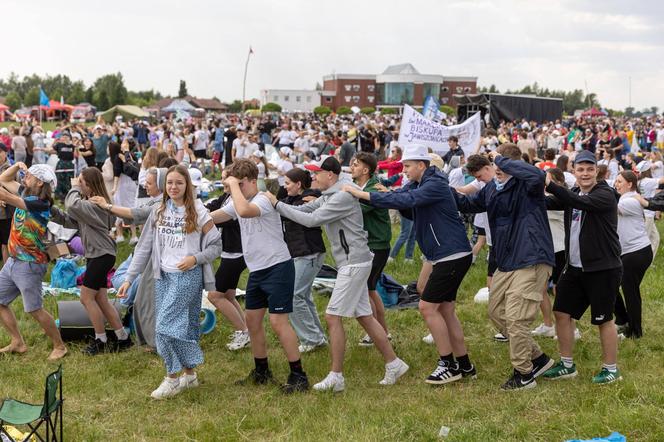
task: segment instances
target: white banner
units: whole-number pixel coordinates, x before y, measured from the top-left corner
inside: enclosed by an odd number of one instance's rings
[[[452,126],[446,126],[439,124],[427,119],[409,105],[405,105],[400,127],[398,142],[399,146],[403,148],[409,144],[421,144],[432,149],[436,153],[442,156],[450,149],[447,141],[449,137],[453,135],[458,138],[460,146],[467,157],[475,153],[480,142],[481,136],[480,112],[476,113],[470,118],[461,124]]]

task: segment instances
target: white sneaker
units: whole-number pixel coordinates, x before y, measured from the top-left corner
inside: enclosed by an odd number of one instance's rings
[[[164,399],[175,396],[182,391],[182,388],[179,379],[173,379],[165,377],[159,387],[150,394],[153,399]]]
[[[248,331],[236,331],[233,335],[232,341],[227,344],[227,348],[232,351],[236,351],[249,346],[250,342],[250,337]]]
[[[536,336],[549,337],[554,337],[555,335],[555,327],[551,326],[546,326],[546,325],[542,323],[537,327],[533,330],[531,331],[532,335]]]
[[[422,338],[422,341],[427,344],[434,344],[434,340],[432,336],[432,334],[429,334]]]
[[[388,256],[387,264],[389,264],[393,262],[394,262],[394,258],[390,256],[389,258]]]
[[[321,382],[317,383],[312,388],[317,391],[326,391],[330,390],[334,392],[342,392],[345,388],[345,381],[343,375],[337,374],[330,372]]]
[[[509,338],[505,336],[501,333],[498,333],[494,335],[493,339],[498,342],[508,342],[509,340]]]
[[[298,348],[299,352],[302,353],[308,353],[313,351],[319,347],[324,346],[328,343],[324,342],[316,345],[308,344],[300,344]]]
[[[582,336],[578,328],[575,328],[574,334],[574,338],[576,342],[577,341],[580,340]],[[553,338],[556,340],[559,338],[555,334]]]
[[[136,237],[132,237],[129,242],[129,245],[134,245],[138,243],[138,238]]]
[[[194,373],[194,375],[190,375],[184,374],[179,377],[180,387],[181,390],[189,389],[198,387],[199,385],[197,374]]]
[[[405,362],[398,358],[391,363],[394,366],[390,367],[386,363],[386,370],[384,378],[378,383],[381,385],[391,385],[395,384],[398,379],[404,374],[408,371],[409,367]]]
[[[404,261],[405,264],[411,264],[415,261],[411,258],[405,258]]]

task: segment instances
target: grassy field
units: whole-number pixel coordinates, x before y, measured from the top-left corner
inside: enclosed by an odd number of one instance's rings
[[[664,254],[659,253],[655,267],[650,269],[643,283],[645,336],[639,341],[620,342],[619,363],[625,380],[609,386],[593,386],[589,378],[599,369],[600,351],[597,332],[585,317],[579,324],[583,336],[574,353],[580,376],[570,381],[549,382],[542,380],[534,390],[506,393],[498,388],[511,372],[506,344],[495,343],[484,305],[474,304],[472,299],[477,290],[485,285],[486,261],[481,257],[468,274],[459,293],[458,311],[465,330],[470,356],[478,368],[478,380],[458,383],[435,389],[422,382],[435,366],[436,349],[420,341],[427,332],[417,310],[388,311],[387,318],[398,354],[412,369],[393,388],[377,385],[385,370],[377,350],[355,345],[363,334],[355,322],[347,320],[346,392],[334,395],[313,393],[285,396],[275,387],[237,387],[233,381],[246,375],[253,365],[250,351],[230,352],[224,347],[232,330],[225,320],[201,340],[206,359],[198,372],[203,385],[166,401],[153,401],[148,395],[160,382],[165,370],[159,357],[134,348],[126,353],[87,357],[80,353],[81,344],[70,344],[70,355],[64,360],[65,440],[90,441],[177,440],[200,441],[223,440],[436,440],[441,426],[450,427],[449,441],[562,441],[568,439],[604,436],[615,430],[625,434],[629,441],[664,441],[664,356],[664,278],[660,269],[664,266]],[[20,301],[13,304],[30,350],[26,355],[0,358],[0,396],[35,402],[42,400],[44,375],[55,367],[45,361],[50,348],[35,322],[20,311]],[[330,370],[327,348],[303,356],[304,367],[313,382],[320,380]],[[289,368],[273,334],[269,333],[270,362],[277,379],[284,381]],[[386,271],[404,284],[416,278],[420,262],[409,265],[400,258],[387,266]],[[549,338],[539,340],[546,352],[557,358],[556,342]],[[316,295],[319,311],[323,312],[327,299]],[[51,297],[46,300],[48,310],[55,311],[56,299]],[[120,247],[119,260],[128,253],[127,245]],[[0,331],[0,345],[7,343],[6,333]]]

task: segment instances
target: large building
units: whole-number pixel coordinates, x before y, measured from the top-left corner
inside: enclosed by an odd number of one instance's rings
[[[446,76],[440,75],[421,74],[409,63],[396,65],[390,66],[381,74],[376,75],[358,74],[336,74],[328,75],[323,78],[323,91],[321,91],[321,104],[328,106],[334,110],[342,106],[373,107],[399,107],[405,104],[416,106],[422,106],[427,96],[432,95],[438,98],[442,104],[457,107],[453,94],[474,94],[477,90],[477,77]]]
[[[261,102],[264,104],[270,102],[280,105],[283,112],[312,112],[314,108],[321,104],[321,91],[313,90],[276,89],[261,90]]]

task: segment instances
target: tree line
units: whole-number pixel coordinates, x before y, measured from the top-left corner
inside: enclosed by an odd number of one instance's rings
[[[16,73],[11,73],[7,79],[0,79],[0,96],[5,96],[5,104],[14,110],[24,106],[38,105],[40,100],[40,86],[50,99],[59,101],[62,97],[67,104],[76,104],[87,101],[101,111],[119,104],[131,104],[139,106],[146,106],[162,98],[162,94],[158,91],[151,90],[145,91],[130,91],[126,88],[122,74],[119,72],[114,74],[107,74],[96,79],[93,84],[86,86],[82,80],[71,80],[68,75],[42,76],[34,74],[20,78]]]

